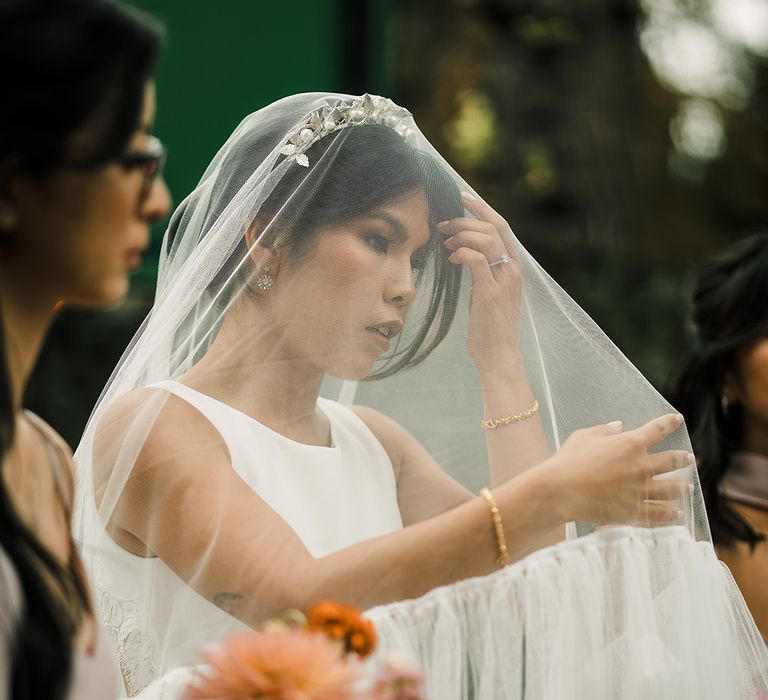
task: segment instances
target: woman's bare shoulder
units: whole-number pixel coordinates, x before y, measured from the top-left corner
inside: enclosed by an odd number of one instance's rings
[[[138,464],[155,464],[161,461],[165,462],[175,454],[182,455],[201,448],[224,447],[224,442],[219,432],[199,410],[181,397],[161,387],[144,387],[127,393],[112,401],[104,410],[99,420],[94,439],[97,452],[114,454],[117,449],[124,452],[127,439],[135,443],[134,457]]]
[[[61,495],[66,501],[67,510],[71,509],[74,497],[74,486],[75,480],[74,467],[71,448],[53,427],[42,418],[33,412],[25,410],[25,418],[35,427],[37,431],[54,451],[65,485],[66,493]]]

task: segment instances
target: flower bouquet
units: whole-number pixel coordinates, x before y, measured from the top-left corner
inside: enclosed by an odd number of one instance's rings
[[[374,626],[353,607],[328,601],[322,601],[312,606],[305,614],[298,611],[289,611],[280,618],[267,621],[259,630],[208,643],[200,652],[207,666],[199,670],[182,695],[182,700],[423,700],[423,677],[420,670],[410,659],[396,655],[386,657],[374,665],[362,663],[376,648],[376,634]]]

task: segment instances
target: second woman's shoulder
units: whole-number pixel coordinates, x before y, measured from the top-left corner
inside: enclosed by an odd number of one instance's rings
[[[63,488],[67,491],[63,494],[68,510],[71,506],[74,496],[74,485],[75,481],[72,451],[68,444],[54,428],[38,415],[26,409],[24,413],[27,420],[36,430],[51,449],[55,457],[55,464],[51,465],[59,472],[59,476],[64,482]]]
[[[67,456],[71,462],[72,452],[69,446],[66,442],[53,427],[42,418],[29,410],[25,410],[25,416],[43,436],[48,443],[56,450]]]

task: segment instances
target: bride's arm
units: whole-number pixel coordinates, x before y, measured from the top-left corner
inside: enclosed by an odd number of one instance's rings
[[[404,525],[409,525],[430,518],[473,498],[476,496],[445,472],[424,447],[407,431],[395,421],[378,411],[364,406],[354,406],[353,409],[366,424],[385,449],[392,463],[397,483],[398,504]],[[495,447],[495,464],[503,461],[516,462],[518,457],[513,451],[511,455],[505,450],[520,449],[522,453],[518,458],[524,466],[518,470],[520,474],[533,465],[544,461],[549,454],[536,451],[537,439],[525,439],[531,437],[531,432],[542,429],[537,418],[535,424],[523,427],[519,425],[504,426],[509,429],[496,440],[489,436],[488,443],[489,451]],[[559,524],[548,536],[540,540],[539,547],[562,540],[564,535],[564,526]],[[516,440],[519,447],[514,447]]]
[[[482,200],[465,194],[463,198],[464,207],[476,218],[457,218],[438,225],[453,264],[466,266],[471,273],[472,285],[469,320],[468,350],[477,370],[481,385],[485,418],[490,419],[518,416],[521,420],[486,431],[486,443],[490,468],[491,484],[495,487],[511,479],[544,460],[551,454],[538,412],[529,415],[536,399],[531,389],[520,347],[520,325],[523,296],[522,266],[516,256],[513,246],[514,237],[506,220]],[[474,429],[482,430],[479,419]]]
[[[372,408],[356,405],[351,408],[363,420],[387,453],[392,464],[396,479],[398,504],[403,524],[407,526],[438,515],[456,506],[475,498],[474,494],[446,473],[424,447],[413,436],[394,420]]]
[[[498,550],[486,502],[481,498],[471,499],[442,514],[393,533],[365,541],[321,558],[313,558],[288,524],[235,474],[218,432],[193,407],[172,398],[173,410],[163,410],[146,440],[111,519],[110,528],[123,530],[140,541],[202,595],[250,625],[292,606],[302,608],[323,597],[344,601],[362,608],[420,595],[435,587],[495,570]],[[634,432],[621,435],[606,427],[576,434],[572,449],[563,448],[557,456],[494,491],[501,510],[511,559],[518,559],[536,548],[538,540],[556,525],[571,517],[601,522],[625,522],[630,515],[668,523],[678,512],[668,505],[642,504],[642,498],[671,499],[680,493],[667,482],[652,482],[649,475],[681,466],[681,451],[649,456],[645,450],[677,427],[669,417],[657,420],[651,438]]]

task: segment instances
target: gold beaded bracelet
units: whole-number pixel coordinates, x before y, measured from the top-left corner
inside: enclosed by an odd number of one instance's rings
[[[539,404],[537,400],[535,400],[533,406],[530,408],[517,414],[505,416],[497,419],[485,419],[481,420],[481,427],[485,430],[493,430],[500,426],[507,425],[520,422],[529,418],[536,414],[539,409]]]
[[[488,488],[482,488],[480,493],[485,499],[489,507],[496,538],[499,555],[496,561],[499,566],[506,566],[510,564],[510,560],[501,515],[497,504],[491,492]]]

